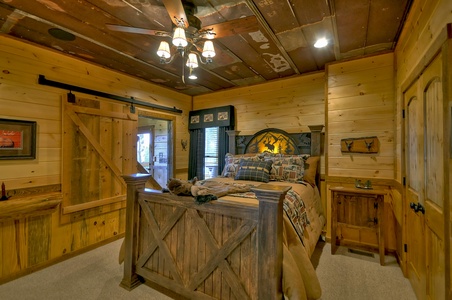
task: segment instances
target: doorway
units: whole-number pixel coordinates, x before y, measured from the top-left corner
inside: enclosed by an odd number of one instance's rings
[[[137,163],[138,171],[148,173],[152,176],[152,188],[157,189],[166,188],[168,181],[173,175],[173,120],[167,118],[163,115],[144,113],[145,112],[139,114],[138,120],[137,143]]]

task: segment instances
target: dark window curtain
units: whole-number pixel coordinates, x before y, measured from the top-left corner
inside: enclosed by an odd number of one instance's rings
[[[190,141],[189,158],[188,175],[188,179],[192,179],[196,176],[199,180],[204,179],[204,169],[205,135],[205,131],[202,127],[201,129],[190,130]]]
[[[218,161],[219,161],[218,166],[218,174],[216,175],[221,175],[223,168],[224,170],[225,162],[225,156],[229,149],[229,137],[226,131],[231,130],[231,126],[221,126],[223,127],[219,127],[219,136]]]

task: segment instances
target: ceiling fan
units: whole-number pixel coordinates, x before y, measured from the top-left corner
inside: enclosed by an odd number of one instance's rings
[[[177,54],[184,58],[186,54],[188,55],[187,66],[192,74],[192,69],[198,67],[197,58],[204,64],[212,62],[212,58],[215,54],[212,42],[208,40],[215,38],[220,38],[259,30],[258,22],[256,16],[250,16],[203,27],[199,18],[195,16],[197,9],[192,0],[162,0],[163,3],[172,21],[174,31],[172,32],[119,25],[110,24],[106,24],[107,28],[114,31],[142,34],[173,38],[173,43],[177,48]],[[160,58],[160,63],[171,63],[176,55],[171,55],[168,43],[163,41],[160,46],[157,52]],[[197,43],[202,40],[206,40],[203,49]],[[184,73],[182,73],[182,81],[185,82],[184,77]],[[202,56],[206,58],[206,62],[202,60]],[[182,71],[185,71],[183,66]]]

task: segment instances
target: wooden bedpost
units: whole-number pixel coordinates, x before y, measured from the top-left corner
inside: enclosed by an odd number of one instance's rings
[[[137,173],[139,174],[125,175],[122,176],[127,185],[127,198],[126,203],[127,207],[126,214],[126,232],[124,242],[124,275],[120,285],[124,288],[130,291],[141,283],[135,271],[135,265],[137,254],[137,239],[138,207],[138,193],[140,190],[144,190],[146,181],[148,180],[151,175]]]
[[[283,238],[283,200],[287,192],[292,187],[286,186],[274,186],[265,184],[252,189],[254,191],[259,202],[259,216],[257,232],[258,238],[258,264],[259,268],[258,277],[258,286],[260,287],[258,293],[258,299],[269,300],[278,299],[282,299],[282,268],[283,246],[282,242]]]
[[[311,132],[311,155],[314,156],[320,156],[321,154],[321,133],[323,129],[324,125],[312,125],[308,126]]]
[[[229,150],[228,148],[229,153],[233,154],[237,154],[236,151],[236,137],[239,133],[241,131],[230,130],[228,130],[226,131],[229,137]]]

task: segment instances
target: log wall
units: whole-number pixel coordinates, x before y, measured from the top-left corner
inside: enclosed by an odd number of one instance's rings
[[[133,97],[139,100],[160,105],[182,109],[184,113],[175,115],[176,141],[181,139],[188,140],[187,121],[188,112],[191,108],[191,97],[85,62],[71,58],[55,51],[50,51],[4,36],[0,35],[0,118],[27,120],[37,121],[37,157],[33,160],[0,160],[0,182],[5,182],[7,193],[18,192],[9,201],[21,200],[20,194],[55,192],[62,191],[62,149],[64,148],[62,134],[62,105],[68,91],[38,84],[38,75],[43,74],[48,79],[126,97]],[[123,209],[117,209],[107,213],[97,212],[62,225],[60,221],[60,209],[46,214],[24,216],[17,219],[8,219],[0,218],[0,283],[60,260],[76,252],[91,248],[122,235],[124,231],[125,214]],[[188,151],[183,151],[180,143],[175,143],[175,176],[182,178],[187,177]],[[97,100],[94,96],[83,95]]]

